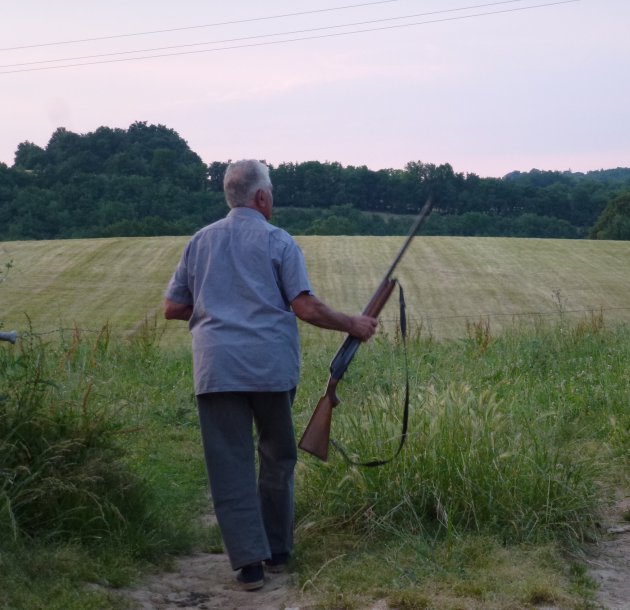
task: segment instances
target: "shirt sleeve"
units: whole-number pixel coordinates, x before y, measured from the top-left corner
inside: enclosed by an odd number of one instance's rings
[[[283,292],[290,304],[298,295],[305,292],[312,293],[312,289],[308,274],[304,257],[302,251],[294,240],[290,239],[285,248],[283,254],[280,272],[280,280],[282,284]]]
[[[188,283],[188,257],[190,245],[189,243],[185,249],[173,275],[172,275],[165,293],[165,298],[177,303],[193,306],[194,299]]]

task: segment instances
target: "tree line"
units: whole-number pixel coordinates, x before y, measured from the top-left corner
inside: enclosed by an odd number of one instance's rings
[[[630,239],[630,167],[581,173],[550,171],[513,172],[500,178],[483,178],[473,173],[456,173],[451,166],[411,161],[402,169],[373,170],[363,166],[343,166],[339,163],[311,161],[270,166],[274,189],[274,222],[294,234],[398,235],[407,233],[411,214],[416,213],[430,194],[434,200],[434,211],[426,226],[425,234],[444,235]],[[45,149],[27,141],[18,145],[12,167],[0,163],[0,240],[127,236],[186,235],[226,214],[221,180],[229,161],[214,161],[207,165],[173,129],[138,121],[126,129],[101,127],[87,134],[77,134],[60,127],[52,135]]]

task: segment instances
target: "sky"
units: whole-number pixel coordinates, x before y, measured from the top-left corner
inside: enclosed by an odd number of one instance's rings
[[[44,147],[59,126],[83,135],[103,126],[126,129],[137,120],[173,128],[205,162],[259,158],[274,165],[312,160],[381,169],[402,169],[410,161],[451,165],[456,172],[498,178],[512,171],[546,170],[577,171],[630,167],[630,0],[513,0],[505,3],[476,0],[391,0],[376,2],[356,0],[236,0],[232,2],[200,0],[110,0],[96,3],[83,0],[22,0],[3,5],[0,23],[0,162],[12,166],[18,143],[28,141]]]

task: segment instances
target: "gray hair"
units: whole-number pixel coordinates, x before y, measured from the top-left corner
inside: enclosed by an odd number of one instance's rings
[[[269,175],[269,169],[264,163],[251,159],[233,162],[229,165],[225,173],[223,183],[225,198],[230,208],[249,206],[253,202],[256,192],[260,189],[270,189],[272,185]]]

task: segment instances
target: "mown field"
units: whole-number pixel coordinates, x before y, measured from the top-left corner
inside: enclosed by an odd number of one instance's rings
[[[630,368],[630,243],[515,239],[419,237],[396,273],[405,287],[412,328],[408,349],[411,407],[407,444],[396,461],[376,470],[350,466],[333,450],[328,464],[301,453],[296,474],[296,552],[290,567],[297,586],[308,595],[311,610],[360,610],[384,599],[389,609],[414,610],[594,609],[594,586],[583,563],[585,547],[602,535],[600,527],[613,500],[630,488]],[[120,609],[130,607],[119,591],[180,553],[221,550],[219,533],[199,520],[208,511],[207,486],[197,426],[186,325],[160,322],[161,295],[186,240],[182,238],[132,238],[0,243],[0,266],[13,261],[0,290],[0,319],[23,334],[17,345],[0,344],[0,608],[49,610]],[[390,456],[399,442],[405,371],[402,346],[394,325],[397,314],[395,297],[383,314],[383,331],[361,349],[338,390],[342,403],[335,411],[333,435],[355,458],[368,459]],[[299,237],[317,293],[337,308],[361,310],[402,243],[402,238],[339,238]],[[328,363],[342,337],[304,327],[302,379],[295,404],[296,433],[300,435],[326,383]]]
[[[404,286],[411,322],[436,338],[456,338],[465,335],[467,321],[489,320],[495,331],[544,316],[556,316],[561,310],[567,315],[604,310],[607,320],[630,321],[630,243],[617,241],[588,241],[492,238],[418,237],[412,244],[395,274]],[[7,328],[25,329],[29,319],[38,333],[74,326],[93,330],[108,322],[120,334],[132,332],[144,319],[161,313],[162,294],[187,239],[180,237],[11,242],[0,243],[0,265],[13,260],[13,265],[0,296],[0,314]],[[311,236],[297,238],[304,251],[316,294],[336,307],[353,313],[362,310],[402,244],[402,237],[319,237]],[[169,324],[166,339],[179,341],[187,335],[183,325]],[[396,303],[390,303],[381,316],[386,324],[397,318]]]

